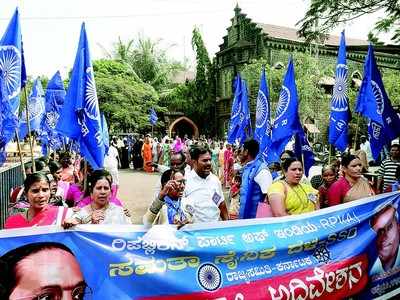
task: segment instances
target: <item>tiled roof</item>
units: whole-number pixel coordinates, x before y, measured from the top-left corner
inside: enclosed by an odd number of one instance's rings
[[[292,28],[268,24],[257,23],[257,26],[261,28],[263,32],[274,38],[295,41],[300,42],[304,42],[304,38],[298,37],[296,28]],[[359,39],[355,39],[346,37],[346,46],[363,45],[368,45],[368,41]],[[322,44],[334,46],[338,46],[339,44],[340,36],[328,35],[327,40]]]

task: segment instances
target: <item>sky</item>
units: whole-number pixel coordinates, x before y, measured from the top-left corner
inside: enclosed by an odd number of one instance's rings
[[[309,0],[282,0],[278,1],[252,0],[110,0],[0,0],[0,34],[2,35],[16,7],[20,10],[22,31],[27,71],[28,75],[35,77],[41,75],[50,77],[59,69],[64,77],[72,67],[78,42],[81,22],[85,21],[89,40],[92,59],[98,59],[106,56],[105,50],[111,51],[119,36],[123,41],[137,38],[139,34],[154,40],[160,40],[160,46],[168,51],[168,55],[177,60],[182,61],[187,60],[190,65],[194,65],[194,54],[191,47],[191,33],[194,26],[198,27],[201,32],[210,56],[217,52],[228,27],[234,14],[234,8],[237,2],[243,12],[255,22],[292,27],[304,16]],[[379,15],[374,14],[333,30],[332,34],[337,34],[345,28],[347,37],[366,39],[367,34]]]

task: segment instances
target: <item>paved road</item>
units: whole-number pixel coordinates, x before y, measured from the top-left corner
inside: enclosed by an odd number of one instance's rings
[[[150,174],[142,171],[135,171],[128,169],[119,170],[120,182],[120,186],[118,194],[120,199],[124,202],[124,204],[129,210],[131,214],[133,224],[142,224],[142,217],[145,213],[152,200],[154,189],[156,183],[160,178],[159,173],[154,173]]]

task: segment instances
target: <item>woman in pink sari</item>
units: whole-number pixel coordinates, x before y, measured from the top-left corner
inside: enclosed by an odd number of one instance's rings
[[[232,146],[229,144],[226,145],[226,149],[224,152],[224,185],[225,187],[229,187],[231,183],[233,174],[234,157],[232,149]]]
[[[48,204],[50,196],[50,184],[46,175],[38,172],[38,173],[29,174],[24,182],[24,192],[29,203],[30,207],[25,211],[9,217],[6,221],[5,225],[5,229],[28,227],[51,225],[61,225],[66,217],[72,217],[72,211],[61,206],[52,206]]]

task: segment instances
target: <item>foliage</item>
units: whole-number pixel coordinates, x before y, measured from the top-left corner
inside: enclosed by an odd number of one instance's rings
[[[131,131],[133,130],[143,132],[150,129],[150,125],[148,119],[150,108],[154,107],[157,112],[165,110],[158,105],[158,95],[154,88],[148,84],[136,80],[127,66],[120,62],[115,60],[98,60],[93,62],[98,98],[99,100],[100,110],[104,112],[111,131]],[[156,126],[164,126],[160,121]]]
[[[160,40],[154,41],[149,38],[141,36],[137,36],[139,38],[130,40],[125,43],[119,38],[115,44],[112,52],[107,54],[108,58],[118,61],[125,65],[132,76],[152,86],[156,91],[161,91],[169,87],[170,80],[176,72],[183,69],[182,63],[169,59],[167,55],[167,50],[160,48]]]
[[[194,82],[192,95],[193,95],[193,104],[190,114],[195,121],[208,125],[204,127],[209,131],[215,131],[211,126],[214,122],[215,114],[215,79],[213,67],[199,29],[195,27],[192,32],[192,47],[196,54],[196,77]]]
[[[330,103],[331,95],[324,90],[320,83],[323,78],[330,77],[334,77],[335,61],[329,62],[323,59],[318,59],[303,53],[295,52],[293,56],[298,97],[299,101],[299,111],[302,122],[308,117],[314,119],[317,126],[322,132],[321,137],[325,137],[329,122]],[[278,69],[269,66],[265,59],[254,60],[251,64],[246,65],[242,72],[243,78],[248,81],[250,89],[250,97],[252,98],[253,110],[254,111],[259,82],[260,74],[263,65],[266,66],[266,72],[270,92],[271,104],[271,118],[274,118],[275,109],[279,99],[279,95],[284,76],[286,71],[286,67]],[[350,85],[348,90],[349,94],[350,107],[354,107],[354,103],[358,91]]]
[[[394,31],[392,38],[393,42],[400,43],[400,5],[398,1],[388,0],[355,0],[351,1],[343,0],[311,0],[311,3],[303,19],[298,22],[300,26],[299,34],[310,40],[315,39],[315,34],[319,32],[328,32],[333,28],[341,24],[378,11],[383,11],[386,16],[376,22],[374,30],[376,33]]]

